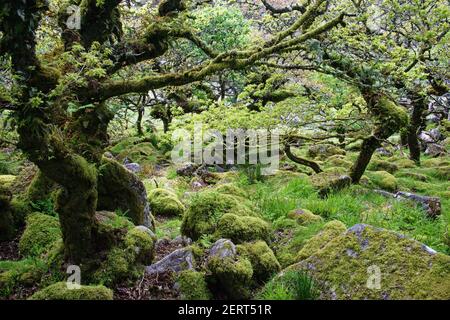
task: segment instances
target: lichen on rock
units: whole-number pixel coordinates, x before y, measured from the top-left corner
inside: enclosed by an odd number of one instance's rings
[[[334,220],[325,224],[321,231],[307,241],[303,247],[299,252],[296,258],[297,262],[298,261],[302,260],[308,257],[322,248],[330,241],[334,238],[340,235],[346,231],[346,227],[341,221]]]
[[[321,299],[441,299],[446,300],[450,299],[450,256],[439,253],[417,241],[391,231],[362,224],[357,224],[342,234],[332,238],[329,242],[319,248],[307,258],[288,268],[294,270],[307,270],[321,285]]]

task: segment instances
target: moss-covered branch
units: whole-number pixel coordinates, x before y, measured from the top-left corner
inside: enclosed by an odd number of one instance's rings
[[[169,85],[174,86],[179,86],[198,81],[203,79],[208,76],[227,69],[234,70],[241,70],[251,65],[256,62],[282,50],[293,47],[317,36],[335,27],[343,21],[346,14],[342,13],[328,22],[297,37],[285,41],[277,42],[272,46],[254,47],[244,51],[232,51],[220,54],[199,66],[189,70],[178,73],[171,73],[160,75],[145,77],[141,79],[113,81],[104,82],[95,90],[87,92],[87,98],[94,97],[98,97],[105,100],[112,97],[135,92],[146,92],[152,89],[158,89]],[[279,37],[276,37],[278,41],[286,36]],[[271,39],[268,43],[273,42]]]

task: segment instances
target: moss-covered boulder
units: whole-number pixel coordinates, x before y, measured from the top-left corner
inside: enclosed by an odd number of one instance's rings
[[[289,270],[307,270],[320,285],[322,299],[378,299],[382,300],[391,299],[450,299],[450,257],[436,252],[423,244],[395,232],[366,225],[359,224],[352,227],[342,234],[334,238],[306,259],[290,267]]]
[[[308,156],[312,158],[326,159],[327,158],[334,155],[344,155],[346,154],[345,150],[342,149],[334,145],[330,144],[314,144],[316,145],[311,145],[308,149]]]
[[[22,256],[37,257],[48,252],[56,246],[62,239],[62,235],[58,218],[44,214],[38,213],[33,213],[27,217],[25,230],[19,242],[19,249]]]
[[[147,193],[144,185],[140,179],[134,174],[126,169],[116,161],[104,157],[98,173],[98,210],[114,211],[119,209],[129,217],[135,225],[145,225],[154,231],[154,221],[147,198]]]
[[[395,161],[395,163],[399,169],[411,169],[416,167],[416,163],[412,160],[404,158],[402,158],[400,159]]]
[[[377,171],[373,172],[367,173],[371,181],[372,182],[378,187],[384,190],[390,191],[394,191],[398,190],[398,182],[397,178],[388,172],[384,171]]]
[[[15,232],[14,221],[12,213],[11,206],[12,194],[7,188],[0,184],[0,241],[8,240],[12,238]]]
[[[395,173],[399,168],[397,164],[391,161],[374,159],[370,163],[368,167],[368,170],[373,171],[385,171],[390,173],[391,174]]]
[[[187,210],[183,217],[181,228],[181,233],[195,241],[205,234],[212,234],[216,231],[219,220],[226,213],[232,213],[238,216],[256,216],[250,208],[250,204],[246,199],[228,194],[223,194],[213,190],[206,190],[195,194],[191,199]]]
[[[396,174],[396,177],[400,177],[411,178],[411,179],[423,182],[427,182],[429,179],[430,178],[426,175],[418,173],[407,171],[403,171]]]
[[[240,243],[258,240],[270,241],[270,228],[269,224],[260,218],[248,216],[241,216],[230,213],[225,213],[219,220],[217,224],[217,229],[215,233],[216,238],[224,238],[232,240],[235,243]]]
[[[237,246],[237,250],[238,254],[246,258],[251,262],[253,270],[253,277],[256,282],[260,284],[266,281],[270,278],[275,274],[280,271],[281,267],[278,261],[273,252],[269,247],[266,242],[262,241],[255,241],[257,242],[245,243]]]
[[[152,261],[154,257],[154,253],[156,238],[151,230],[144,226],[139,226],[128,229],[124,237],[111,248],[107,252],[106,257],[101,264],[93,274],[92,278],[96,283],[100,283],[106,285],[110,285],[115,284],[125,279],[132,278],[136,275],[142,273],[145,265],[149,265]]]
[[[208,279],[212,286],[216,291],[221,292],[231,299],[248,299],[251,295],[251,288],[253,284],[253,270],[251,262],[246,258],[240,256],[224,258],[215,256],[208,259],[207,268],[209,271],[209,279]]]
[[[207,285],[205,273],[191,270],[187,270],[178,274],[176,282],[180,293],[181,299],[186,300],[208,300],[211,298],[211,294],[209,290]]]
[[[311,184],[318,190],[318,194],[322,197],[325,197],[331,193],[338,191],[347,187],[351,185],[351,179],[349,176],[334,172],[321,172],[323,173],[316,174],[309,177]]]
[[[347,160],[345,156],[341,155],[333,155],[326,160],[326,163],[332,167],[342,167],[347,169],[352,168],[350,167],[354,164],[351,161]]]
[[[44,273],[48,271],[47,265],[41,259],[23,259],[25,260],[11,261],[0,261],[0,298],[7,298],[16,292],[19,287],[31,287],[35,285],[39,282]]]
[[[78,288],[68,288],[68,287],[66,282],[58,282],[47,287],[33,294],[30,300],[113,300],[113,291],[101,285],[97,286],[81,286]]]
[[[292,219],[296,220],[299,224],[304,225],[305,225],[309,224],[324,220],[318,215],[313,214],[312,212],[306,209],[295,209],[291,211],[290,211],[287,216]]]
[[[324,247],[326,244],[334,238],[344,233],[347,229],[345,225],[341,221],[334,220],[325,224],[322,230],[306,242],[302,249],[299,252],[296,258],[297,261],[303,260]]]
[[[168,190],[160,188],[157,188],[150,191],[148,195],[151,210],[154,215],[159,216],[182,216],[185,210],[185,208],[176,195],[176,194]]]
[[[242,189],[231,183],[227,183],[223,184],[219,184],[215,189],[215,191],[219,193],[231,195],[240,197],[244,198],[248,196],[246,192]]]

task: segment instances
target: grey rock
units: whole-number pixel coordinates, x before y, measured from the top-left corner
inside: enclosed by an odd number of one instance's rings
[[[388,157],[394,156],[392,155],[394,154],[390,151],[384,148],[380,148],[376,149],[376,151],[378,154]]]
[[[141,226],[136,226],[135,229],[136,229],[143,232],[147,233],[155,242],[157,238],[154,232],[147,227],[143,225],[139,225]]]
[[[442,208],[440,198],[436,197],[432,197],[424,196],[406,192],[397,192],[397,196],[398,196],[411,200],[420,204],[427,213],[428,216],[434,218],[441,214]]]
[[[104,157],[111,159],[115,159],[114,155],[110,152],[105,152],[104,155]]]
[[[446,153],[446,149],[442,146],[436,143],[431,143],[430,145],[429,143],[426,149],[425,154],[432,157],[436,157],[447,154]]]
[[[387,197],[391,197],[400,200],[404,200],[406,199],[415,202],[421,206],[425,211],[429,217],[434,218],[441,214],[442,208],[440,198],[436,197],[432,197],[419,195],[407,192],[402,192],[400,191],[396,193],[392,193],[381,190],[375,190],[375,192]]]
[[[218,239],[211,248],[209,254],[208,259],[209,259],[213,257],[226,258],[231,258],[235,257],[236,253],[236,247],[234,243],[227,239]]]
[[[177,174],[181,176],[193,176],[199,167],[199,165],[192,163],[187,163],[183,165],[176,170]]]
[[[142,171],[142,168],[139,164],[135,163],[128,163],[123,165],[125,166],[124,167],[130,171],[134,173],[138,173]]]
[[[188,237],[179,235],[179,236],[176,237],[172,242],[176,244],[184,246],[188,246],[188,245],[192,244],[192,240]]]
[[[155,274],[169,272],[173,272],[178,273],[182,271],[189,270],[194,270],[194,257],[192,252],[190,248],[182,248],[174,251],[159,261],[151,265],[146,267],[146,273],[151,274]]]

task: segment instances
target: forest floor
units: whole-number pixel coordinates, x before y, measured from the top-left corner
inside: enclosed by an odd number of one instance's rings
[[[215,181],[204,182],[200,176],[180,176],[175,167],[152,146],[145,142],[131,147],[116,148],[112,154],[121,162],[125,157],[140,164],[142,170],[138,173],[148,193],[156,188],[171,191],[189,211],[193,197],[221,185],[233,185],[246,195],[242,201],[270,224],[272,237],[270,247],[283,269],[293,264],[299,251],[331,221],[340,221],[348,228],[361,223],[393,231],[416,240],[445,255],[450,255],[449,238],[450,206],[450,160],[448,156],[437,158],[423,158],[420,168],[407,159],[407,154],[393,150],[391,155],[387,156],[378,153],[374,157],[360,184],[335,192],[324,198],[318,195],[312,172],[308,168],[300,167],[282,158],[282,163],[287,170],[279,170],[274,176],[261,176],[246,169],[222,173],[211,171]],[[141,276],[114,285],[114,299],[180,299],[180,292],[176,285],[176,277],[170,270],[164,273],[150,274],[142,272]],[[156,214],[156,230],[157,242],[154,263],[174,252],[187,246],[173,240],[181,236],[180,228],[183,223],[183,216],[162,216]],[[381,194],[378,189],[394,193],[400,191],[439,198],[441,210],[437,218],[430,218],[422,206],[412,201],[404,201]],[[317,160],[325,172],[323,176],[345,175],[357,155],[356,151],[349,151],[342,155],[329,155]],[[15,261],[26,259],[19,251],[20,231],[12,241],[0,242],[0,271],[5,270]],[[2,158],[8,160],[2,169],[2,176],[15,175],[29,182],[31,169],[18,160],[20,156],[3,153]],[[27,298],[39,288],[39,281],[21,285],[3,294],[2,299]],[[315,217],[309,223],[296,223],[291,215],[297,210],[306,210]],[[213,235],[205,235],[195,241],[195,245],[201,248],[210,248],[217,238]],[[11,186],[23,191],[27,182],[17,181]],[[155,154],[148,158],[148,149],[154,150]],[[306,156],[308,150],[300,150],[299,154]],[[276,294],[270,293],[268,298],[277,298]],[[146,152],[139,153],[140,148]],[[40,208],[46,207],[41,203]]]

